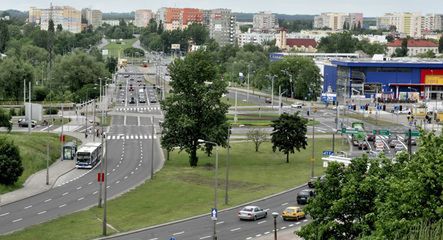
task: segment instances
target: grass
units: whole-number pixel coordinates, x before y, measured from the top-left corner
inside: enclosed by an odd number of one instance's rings
[[[222,97],[222,102],[227,103],[232,107],[235,107],[235,98]],[[256,103],[246,102],[248,101],[237,100],[237,106],[255,106],[257,105]]]
[[[108,50],[109,57],[118,57],[120,51],[120,56],[123,57],[123,50],[128,48],[132,47],[133,43],[138,39],[134,38],[132,39],[124,39],[121,44],[119,44],[111,42],[104,48]]]
[[[364,115],[360,114],[344,114],[341,116],[359,120],[364,121],[370,124],[383,127],[392,127],[393,125],[398,126],[402,126],[392,122],[386,121],[378,119],[378,122],[375,118],[371,117],[364,117]]]
[[[103,126],[110,126],[112,117],[110,116],[104,116],[103,119]],[[98,122],[101,123],[102,119],[102,117],[101,116],[97,117],[99,118]]]
[[[164,168],[156,175],[153,181],[144,184],[119,198],[108,202],[108,223],[120,231],[127,231],[205,213],[211,209],[213,202],[213,183],[214,171],[213,167],[215,156],[207,157],[203,152],[199,152],[199,166],[195,168],[189,167],[187,153],[175,151],[170,153],[170,160],[166,161]],[[224,205],[224,184],[225,162],[227,157],[225,148],[219,151],[219,209],[233,206],[275,193],[303,184],[309,179],[311,151],[310,147],[298,153],[290,155],[290,163],[285,163],[285,155],[278,152],[274,153],[269,142],[262,144],[258,153],[254,152],[254,144],[249,143],[233,143],[231,148],[229,205]],[[2,236],[2,239],[33,239],[37,236],[45,236],[45,239],[90,239],[100,236],[102,223],[96,218],[101,218],[103,209],[93,208],[56,219],[7,236]],[[321,158],[322,150],[330,148],[331,140],[327,139],[317,139],[316,144],[315,174],[319,175],[323,173]],[[341,140],[336,140],[336,146],[347,149],[347,145],[341,145]]]
[[[0,136],[12,141],[19,147],[20,155],[22,159],[22,164],[24,168],[23,174],[19,178],[15,185],[7,186],[0,184],[0,193],[6,193],[21,188],[23,184],[30,175],[43,169],[46,168],[47,146],[47,142],[50,146],[50,165],[60,157],[61,145],[59,141],[59,135],[55,134],[39,133],[33,133],[29,136],[28,133],[10,133],[12,134],[1,133]],[[73,138],[66,136],[66,141],[72,141]]]
[[[279,115],[275,113],[264,113],[260,114],[256,113],[251,113],[249,114],[238,114],[237,117],[237,122],[234,122],[234,115],[231,114],[227,115],[228,122],[233,126],[245,125],[246,126],[253,126],[262,127],[271,126],[273,120],[274,120],[278,119]],[[317,125],[320,124],[320,123],[321,122],[317,121],[308,120],[307,126]]]

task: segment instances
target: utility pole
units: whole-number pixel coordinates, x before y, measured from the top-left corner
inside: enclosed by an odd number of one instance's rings
[[[236,88],[235,93],[235,108],[234,119],[234,123],[237,123],[238,118],[237,117],[237,98],[238,100],[237,96],[237,92],[238,93]]]
[[[28,133],[31,134],[32,122],[32,113],[31,96],[31,81],[29,81],[29,89],[28,87],[29,95],[29,110],[28,115],[29,113],[28,124]],[[25,111],[26,113],[26,110]]]
[[[314,177],[314,170],[315,152],[315,114],[316,110],[314,108],[312,102],[311,104],[311,108],[313,108],[312,115],[313,119],[312,128],[312,147],[311,164],[311,177]]]
[[[272,76],[271,95],[271,100],[272,110],[274,106],[274,83],[275,75]]]
[[[152,133],[151,150],[151,165],[150,172],[151,180],[153,179],[154,175],[154,135],[155,137],[154,130],[155,132],[154,125],[154,116],[151,116],[152,127],[151,129]]]
[[[227,152],[226,168],[226,172],[225,189],[225,205],[229,204],[228,203],[229,198],[228,195],[229,176],[229,171],[230,153],[230,141],[231,127],[228,127]]]
[[[47,143],[47,152],[46,167],[46,185],[49,185],[49,162],[50,154],[49,149],[50,151],[49,146],[49,140]]]
[[[248,68],[247,83],[247,101],[249,101],[249,96],[250,80],[250,64],[248,64]]]
[[[105,138],[105,154],[104,163],[105,167],[104,178],[104,201],[103,224],[103,235],[106,236],[107,234],[106,229],[107,231],[107,151],[107,141]],[[104,133],[103,137],[107,136]]]
[[[61,108],[61,133],[60,137],[61,145],[61,160],[63,160],[63,151],[64,139],[64,135],[63,137],[64,131],[62,130],[64,130],[63,126],[64,126],[63,122],[64,118],[64,110],[63,106],[64,102],[64,97],[62,97],[63,101],[62,99]]]
[[[96,126],[95,121],[95,111],[96,107],[95,98],[93,100],[93,115],[92,128],[93,142],[95,142],[95,135],[96,135],[95,133],[96,131],[95,124]]]

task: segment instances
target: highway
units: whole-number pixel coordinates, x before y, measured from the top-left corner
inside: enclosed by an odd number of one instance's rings
[[[152,111],[136,112],[130,116],[123,113],[110,112],[111,115],[116,114],[112,121],[112,125],[108,129],[105,141],[108,165],[108,198],[112,198],[121,194],[140,184],[150,177],[151,154],[154,150],[154,169],[160,169],[163,163],[157,133],[152,132],[151,116],[157,117],[154,121],[156,131],[158,131],[158,119],[161,114],[158,103],[137,103],[138,107],[152,108]],[[99,185],[97,181],[97,176],[100,166],[97,165],[95,169],[89,170],[74,170],[78,171],[84,171],[84,176],[73,181],[67,182],[46,192],[15,202],[2,206],[0,210],[0,235],[15,231],[93,206],[98,204]],[[129,78],[122,77],[117,80],[128,86]],[[129,107],[127,103],[117,103],[116,109]],[[127,87],[122,95],[126,99],[131,96]],[[150,146],[154,140],[154,149]],[[139,87],[135,86],[135,93]]]

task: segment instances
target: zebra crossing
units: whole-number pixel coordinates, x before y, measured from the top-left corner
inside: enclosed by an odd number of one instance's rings
[[[120,108],[116,108],[115,111],[120,112],[144,112],[157,111],[161,110],[160,107],[124,107]]]
[[[109,135],[107,136],[107,140],[142,140],[153,139],[157,139],[157,137],[156,135],[140,134],[136,134],[126,135],[121,134],[117,135]]]

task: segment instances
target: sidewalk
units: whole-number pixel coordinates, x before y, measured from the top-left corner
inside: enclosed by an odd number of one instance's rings
[[[296,228],[293,228],[285,230],[278,231],[277,234],[278,240],[301,240],[304,239],[294,234],[294,230],[295,231],[300,229],[300,227]],[[260,240],[274,240],[274,236],[273,231],[272,233],[256,238],[253,239]]]

